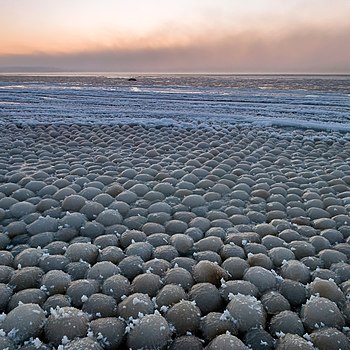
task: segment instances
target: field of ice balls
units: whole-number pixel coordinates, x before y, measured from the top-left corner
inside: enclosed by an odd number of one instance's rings
[[[184,129],[172,127],[112,126],[10,126],[0,131],[0,337],[0,349],[47,350],[182,349],[279,349],[317,349],[321,350],[350,349],[350,265],[350,215],[350,134],[269,128],[235,127],[212,129]]]

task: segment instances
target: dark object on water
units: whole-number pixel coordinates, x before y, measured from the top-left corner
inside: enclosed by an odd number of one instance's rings
[[[129,81],[137,81],[137,79],[132,77],[127,80]]]

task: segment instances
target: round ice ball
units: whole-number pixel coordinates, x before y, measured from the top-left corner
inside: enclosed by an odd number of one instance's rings
[[[39,337],[44,326],[46,318],[45,319],[45,314],[41,307],[35,304],[30,303],[28,304],[22,304],[18,306],[9,312],[2,324],[2,328],[6,333],[10,333],[9,336],[11,338],[16,342],[22,342],[32,337],[33,338]]]
[[[129,348],[133,350],[140,349],[148,350],[155,349],[165,349],[170,339],[170,331],[169,326],[165,318],[160,315],[152,314],[142,317],[140,320],[131,330],[127,337],[127,344]]]
[[[231,315],[237,327],[240,332],[247,332],[249,329],[259,327],[265,328],[266,322],[266,316],[262,304],[255,297],[246,295],[237,294],[231,296],[231,300],[227,306],[227,309]]]
[[[321,297],[311,297],[306,304],[302,306],[301,313],[301,318],[305,327],[309,331],[316,330],[322,327],[327,327],[340,328],[345,325],[345,321],[340,311],[335,303],[325,298]]]

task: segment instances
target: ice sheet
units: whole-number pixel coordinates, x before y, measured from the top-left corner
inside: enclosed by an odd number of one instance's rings
[[[248,124],[264,126],[277,126],[299,128],[308,128],[350,132],[350,97],[346,82],[350,81],[348,77],[298,77],[262,77],[204,76],[140,76],[136,82],[129,82],[123,77],[87,76],[63,77],[0,77],[0,124],[5,125],[10,123],[23,124],[112,124],[139,123],[145,125],[173,125],[181,127],[202,127],[223,126],[233,124]]]

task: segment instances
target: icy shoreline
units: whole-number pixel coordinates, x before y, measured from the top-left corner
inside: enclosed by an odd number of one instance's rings
[[[57,124],[102,125],[137,124],[147,126],[208,127],[216,126],[227,127],[246,124],[256,126],[277,126],[348,132],[350,128],[349,114],[350,110],[350,95],[344,89],[342,80],[325,80],[323,87],[322,80],[305,79],[295,84],[293,79],[276,81],[267,78],[258,80],[243,78],[238,82],[224,76],[213,81],[207,76],[178,78],[161,76],[157,78],[143,77],[138,82],[128,82],[124,79],[112,79],[97,77],[75,77],[71,81],[66,77],[55,78],[51,77],[42,80],[38,77],[23,77],[17,81],[15,77],[0,81],[0,126],[14,123],[18,125]],[[309,88],[302,89],[302,82]]]

